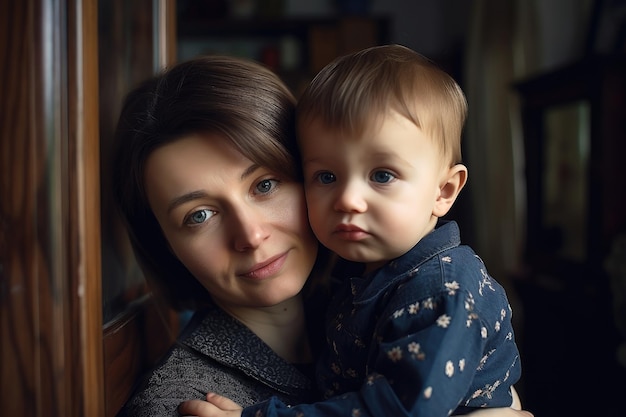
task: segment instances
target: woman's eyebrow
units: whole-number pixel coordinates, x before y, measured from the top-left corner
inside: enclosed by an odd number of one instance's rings
[[[194,192],[187,193],[172,199],[168,205],[167,212],[168,214],[177,207],[190,201],[206,197],[208,195],[202,191],[192,191]]]
[[[177,207],[190,201],[198,199],[205,198],[209,195],[203,191],[193,191],[172,199],[168,205],[167,212],[168,214]],[[253,164],[246,168],[241,175],[241,180],[244,180],[251,175],[261,167],[257,164]]]

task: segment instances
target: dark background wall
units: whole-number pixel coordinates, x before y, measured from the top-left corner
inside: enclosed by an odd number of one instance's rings
[[[347,48],[385,42],[404,44],[436,61],[456,78],[468,96],[470,111],[465,140],[464,159],[470,170],[470,182],[450,215],[461,223],[463,241],[472,245],[486,262],[492,274],[507,287],[514,310],[517,338],[522,354],[523,376],[518,386],[524,407],[539,416],[623,416],[622,396],[626,393],[626,265],[626,243],[618,244],[626,229],[624,187],[616,178],[623,177],[619,159],[623,160],[626,110],[626,0],[391,0],[349,1],[317,0],[251,1],[253,8],[236,16],[233,4],[244,5],[246,0],[210,1],[179,0],[179,58],[205,52],[223,52],[245,55],[274,65],[296,90],[329,58]],[[548,110],[564,105],[568,112],[546,117]],[[343,21],[355,16],[370,21],[366,24]]]

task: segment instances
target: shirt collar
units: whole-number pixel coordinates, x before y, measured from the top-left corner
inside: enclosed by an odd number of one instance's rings
[[[421,265],[438,254],[460,245],[460,232],[456,221],[439,221],[435,229],[424,237],[411,249],[403,255],[393,260],[370,274],[360,277],[351,278],[352,291],[355,295],[354,304],[364,303],[373,299],[395,282],[416,273]]]

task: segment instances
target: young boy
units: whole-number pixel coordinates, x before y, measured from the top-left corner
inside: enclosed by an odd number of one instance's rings
[[[511,387],[520,377],[519,353],[514,341],[510,307],[504,290],[488,273],[480,258],[468,246],[461,246],[457,223],[438,220],[447,214],[467,180],[467,168],[461,164],[461,135],[467,111],[465,96],[455,81],[425,58],[406,47],[393,45],[372,48],[335,60],[316,77],[298,104],[298,130],[310,224],[320,242],[344,259],[364,263],[363,275],[344,281],[343,291],[335,294],[326,334],[331,346],[318,365],[318,377],[327,397],[359,390],[353,408],[363,408],[373,415],[405,415],[404,409],[411,415],[430,417],[465,411],[470,407],[499,407],[511,405]]]
[[[433,417],[463,414],[482,407],[509,407],[512,403],[512,386],[520,377],[520,363],[511,322],[511,310],[504,290],[488,273],[480,258],[469,247],[461,245],[457,223],[440,220],[450,209],[467,180],[467,169],[461,162],[461,134],[467,111],[465,96],[455,81],[424,57],[407,48],[393,45],[370,48],[338,59],[322,70],[305,92],[298,105],[298,130],[310,224],[320,242],[345,260],[362,264],[362,274],[343,279],[330,307],[327,325],[328,349],[318,363],[317,376],[326,400],[315,404],[287,407],[274,400],[243,409],[243,416],[407,416]]]

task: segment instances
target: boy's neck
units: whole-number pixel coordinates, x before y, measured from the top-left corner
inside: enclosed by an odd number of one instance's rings
[[[383,260],[385,261],[373,262],[365,263],[364,265],[363,276],[367,275],[376,270],[383,267],[384,266],[390,262],[390,260]]]
[[[374,262],[364,263],[364,270],[362,274],[364,276],[388,264],[392,259],[384,260]],[[432,233],[435,229],[438,223],[439,219],[433,216],[431,220],[432,226],[427,234]],[[408,251],[401,255],[401,256],[409,252]],[[419,243],[419,241],[415,244]]]

